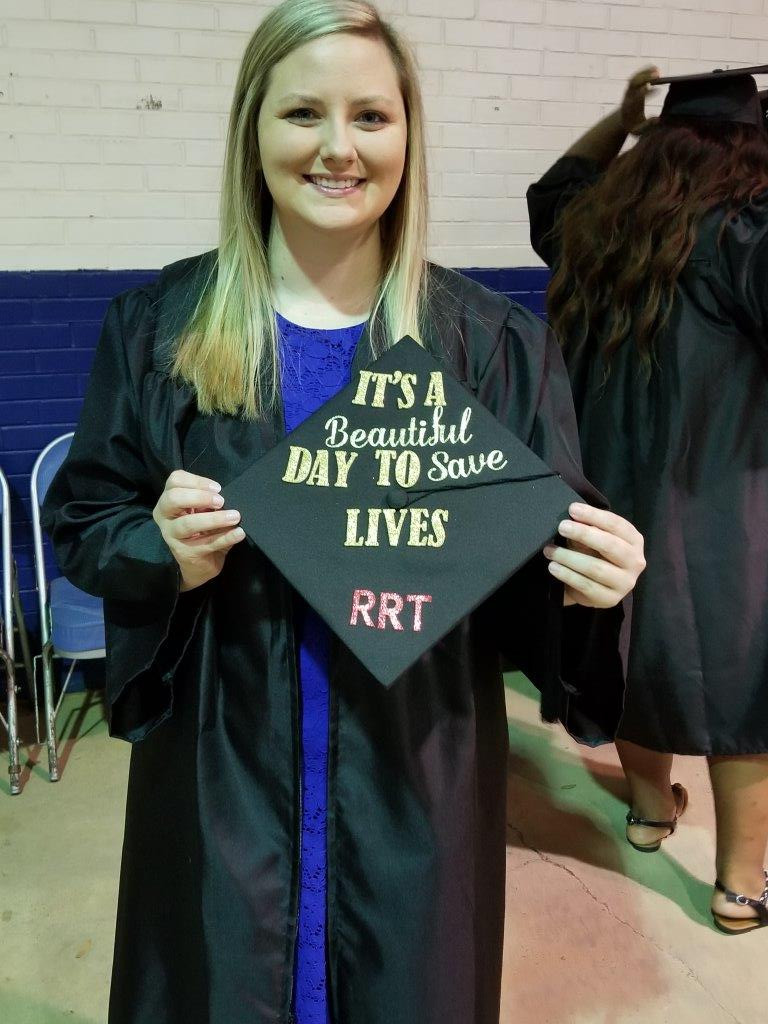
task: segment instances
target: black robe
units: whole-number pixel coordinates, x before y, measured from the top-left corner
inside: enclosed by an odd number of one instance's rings
[[[702,221],[695,246],[677,283],[671,317],[655,342],[656,362],[650,381],[642,373],[634,345],[625,342],[615,355],[605,387],[599,337],[590,337],[583,348],[565,353],[574,393],[586,475],[605,493],[615,511],[631,520],[646,537],[647,568],[634,592],[625,709],[618,735],[652,749],[685,754],[733,755],[768,752],[768,196],[762,197],[723,227],[723,209],[714,210]],[[597,166],[583,159],[561,158],[528,193],[533,246],[551,267],[558,260],[557,237],[551,231],[567,202],[597,178]]]
[[[167,349],[196,301],[211,255],[173,265],[152,285],[116,298],[107,314],[78,431],[45,503],[45,518],[61,568],[78,586],[104,597],[107,635],[107,690],[112,734],[133,740],[109,1024],[273,1024],[290,1020],[300,852],[300,744],[297,672],[289,586],[263,555],[246,541],[230,551],[221,576],[195,591],[178,595],[179,572],[150,514],[171,470],[182,467],[227,484],[281,437],[281,414],[261,423],[198,412],[192,390],[173,382],[166,373]],[[492,1024],[498,1020],[504,905],[507,732],[501,669],[502,653],[544,684],[548,701],[572,730],[590,743],[609,738],[619,716],[622,682],[617,649],[618,614],[563,609],[541,555],[535,557],[513,581],[445,638],[388,691],[375,681],[338,641],[332,654],[328,821],[328,915],[330,1000],[335,1024]],[[541,321],[514,303],[446,270],[431,269],[432,351],[494,414],[588,497],[598,500],[581,474],[570,389],[562,362]],[[566,686],[557,677],[557,632],[563,625]],[[372,359],[367,331],[354,358],[357,367]]]

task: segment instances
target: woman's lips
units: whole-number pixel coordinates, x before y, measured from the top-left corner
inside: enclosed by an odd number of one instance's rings
[[[342,178],[326,178],[321,176],[305,175],[305,180],[313,186],[320,194],[333,198],[344,198],[359,192],[365,183],[366,179],[354,177]]]

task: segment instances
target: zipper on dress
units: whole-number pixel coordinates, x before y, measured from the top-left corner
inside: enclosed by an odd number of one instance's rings
[[[296,952],[298,937],[301,890],[301,873],[303,826],[303,760],[302,727],[303,715],[299,677],[296,654],[296,642],[293,600],[291,586],[283,579],[281,587],[283,608],[288,644],[288,661],[291,689],[295,697],[295,726],[294,737],[297,753],[295,762],[297,791],[297,815],[295,848],[297,852],[294,862],[294,871],[296,902],[293,926],[293,939],[289,967],[288,1003],[287,1018],[288,1024],[297,1024],[293,1005],[295,986]],[[273,421],[275,431],[274,444],[286,436],[286,425],[282,401]]]
[[[333,748],[334,730],[338,728],[338,697],[334,685],[334,668],[338,660],[338,647],[337,638],[329,632],[328,643],[328,661],[327,665],[328,679],[327,766],[326,793],[326,905],[325,910],[326,948],[325,952],[327,1007],[328,1017],[331,1022],[337,1021],[336,1004],[338,995],[331,963],[332,926],[331,913],[331,879],[336,885],[335,866],[332,875],[330,842],[331,838],[329,825],[333,809],[333,827],[336,828],[335,803],[332,808],[332,795],[335,801],[335,792],[337,765],[333,759]]]
[[[297,753],[296,763],[297,805],[297,836],[295,842],[297,853],[294,863],[296,894],[296,904],[293,925],[293,940],[289,967],[290,971],[288,1010],[288,1024],[297,1024],[293,1009],[296,963],[296,953],[298,937],[301,889],[301,877],[303,826],[303,765],[302,728],[303,712],[296,656],[293,600],[289,585],[283,582],[283,600],[288,639],[288,656],[292,690],[295,696],[296,729],[294,735]]]

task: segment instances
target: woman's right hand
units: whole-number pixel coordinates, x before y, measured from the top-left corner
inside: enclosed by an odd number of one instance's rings
[[[214,481],[180,470],[174,470],[167,479],[164,490],[153,511],[153,517],[181,572],[181,592],[191,590],[204,584],[221,572],[227,554],[232,547],[244,539],[245,532],[238,526],[240,515],[236,510],[223,510],[224,500],[220,494],[220,485]]]

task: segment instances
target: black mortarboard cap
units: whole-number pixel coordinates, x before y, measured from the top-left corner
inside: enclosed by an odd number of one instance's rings
[[[764,90],[759,93],[759,96],[763,118],[768,130],[768,90]]]
[[[768,74],[768,64],[749,68],[721,70],[700,74],[657,78],[652,84],[670,84],[661,114],[662,121],[669,118],[700,119],[714,121],[752,124],[759,127],[765,123],[754,75],[759,74]]]
[[[403,339],[365,369],[354,372],[350,384],[222,491],[228,505],[240,511],[243,530],[380,682],[388,686],[555,536],[571,502],[580,497],[484,407],[437,360],[410,338]]]

